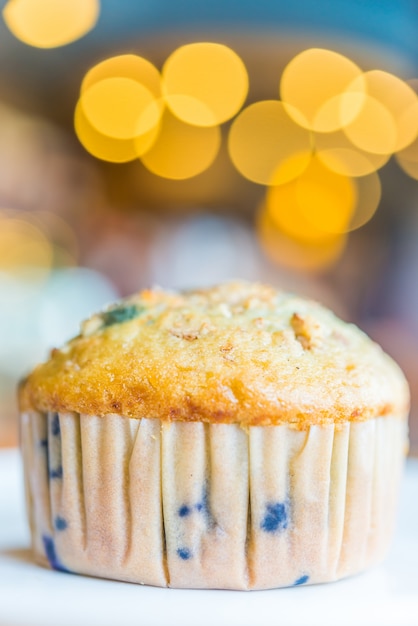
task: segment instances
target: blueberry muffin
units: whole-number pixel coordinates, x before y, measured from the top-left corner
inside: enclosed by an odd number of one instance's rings
[[[20,385],[21,432],[28,508],[35,559],[59,570],[159,586],[194,588],[262,589],[333,581],[356,573],[380,561],[387,551],[395,520],[398,488],[407,442],[408,386],[398,366],[357,327],[341,321],[319,304],[264,285],[233,281],[210,289],[177,293],[156,289],[143,291],[84,321],[79,335],[51,354],[49,361],[38,366]]]

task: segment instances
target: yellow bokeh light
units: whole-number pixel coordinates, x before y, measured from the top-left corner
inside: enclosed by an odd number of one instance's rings
[[[418,162],[418,136],[414,141],[401,151],[398,152],[397,156],[399,156],[404,159],[411,161],[415,161]]]
[[[418,180],[418,161],[411,161],[405,158],[400,155],[396,155],[396,159],[398,164],[405,173],[413,179]]]
[[[293,58],[283,72],[280,84],[280,96],[285,106],[289,105],[289,114],[297,123],[306,128],[321,132],[329,132],[339,129],[351,122],[356,116],[362,105],[362,96],[358,92],[358,84],[356,84],[355,94],[351,94],[351,85],[356,78],[361,83],[362,72],[358,66],[342,55],[329,50],[314,48],[304,51]],[[351,107],[343,106],[349,97]]]
[[[346,242],[346,234],[334,234],[325,239],[306,241],[302,241],[291,237],[283,232],[263,204],[258,212],[256,226],[258,236],[262,247],[269,258],[280,265],[291,269],[300,271],[317,272],[324,271],[335,263],[344,251]]]
[[[76,107],[74,119],[74,123],[75,131],[79,140],[86,150],[95,157],[108,162],[121,163],[132,161],[145,152],[152,146],[158,134],[159,126],[156,126],[148,132],[141,135],[137,138],[136,142],[132,139],[117,139],[99,133],[88,121],[79,102]]]
[[[109,58],[92,67],[86,74],[82,82],[81,89],[81,94],[94,84],[108,78],[126,78],[137,81],[145,87],[157,98],[161,97],[161,77],[159,72],[155,66],[145,58],[132,54],[126,54]]]
[[[324,103],[319,109],[314,117],[313,128],[316,132],[327,133],[338,131],[353,121],[360,111],[363,105],[365,97],[365,92],[348,91],[347,87],[347,91],[342,94],[333,97]],[[364,82],[361,75],[357,81],[364,86]]]
[[[395,159],[402,170],[412,178],[418,180],[418,137],[416,140],[403,150],[399,152],[395,155]]]
[[[406,81],[406,84],[413,90],[416,95],[418,94],[418,78],[411,78]]]
[[[335,235],[348,232],[361,227],[373,217],[381,198],[381,186],[379,177],[375,172],[354,180],[348,177],[339,175],[325,167],[318,158],[313,157],[311,163],[299,178],[287,184],[270,187],[266,194],[265,206],[277,227],[285,234],[301,242],[312,244],[327,241]]]
[[[367,152],[383,155],[389,155],[395,151],[397,139],[397,131],[394,119],[389,110],[380,102],[371,96],[366,95],[361,110],[353,121],[343,129],[344,132],[350,141],[358,148]]]
[[[317,230],[326,234],[346,232],[349,228],[350,221],[355,209],[357,198],[357,189],[355,181],[349,177],[338,174],[327,168],[315,155],[306,169],[299,178],[293,181],[296,204],[301,215]]]
[[[228,47],[222,44],[201,42],[190,44],[180,47],[172,53],[165,63],[162,72],[163,93],[170,109],[178,118],[190,124],[201,126],[213,126],[224,122],[234,116],[241,108],[246,98],[248,91],[248,75],[244,64],[238,55]],[[192,106],[189,98],[201,102],[204,107]],[[172,99],[171,96],[186,96],[186,99],[178,98]]]
[[[348,230],[352,231],[357,229],[369,222],[374,215],[379,205],[381,197],[381,184],[379,176],[376,172],[373,172],[368,175],[356,179],[357,195],[357,201],[355,210],[351,218]]]
[[[392,122],[396,130],[396,135],[395,144],[392,151],[398,151],[404,148],[408,145],[416,138],[418,131],[418,99],[413,89],[407,84],[399,78],[392,74],[379,70],[373,70],[363,74],[361,85],[358,79],[354,80],[350,88],[354,91],[361,91],[365,80],[367,94],[382,104],[392,117]]]
[[[166,110],[162,117],[160,131],[157,139],[151,149],[142,156],[142,161],[146,168],[156,175],[166,178],[179,180],[193,177],[207,169],[214,160],[219,150],[221,139],[220,129],[216,126],[208,127],[200,127],[186,124]]]
[[[330,169],[342,175],[354,177],[359,177],[367,175],[382,167],[390,159],[390,154],[374,154],[356,148],[342,131],[338,131],[333,133],[323,133],[315,134],[314,138],[315,152],[319,159]]]
[[[295,182],[286,184],[269,188],[266,195],[266,207],[273,221],[283,234],[289,237],[293,238],[304,244],[326,241],[330,237],[330,233],[326,232],[307,219],[300,209]]]
[[[99,0],[9,0],[3,10],[4,21],[13,34],[21,41],[31,46],[43,48],[51,48],[66,45],[82,37],[94,27],[99,16],[100,8]]]
[[[48,239],[41,230],[34,225],[22,219],[0,215],[0,270],[13,273],[27,272],[33,269],[49,270],[51,266],[53,254],[52,247]]]
[[[229,132],[228,143],[228,148],[231,160],[239,172],[246,178],[260,184],[278,184],[286,182],[300,175],[307,166],[311,157],[311,134],[305,129],[296,124],[289,116],[282,103],[270,100],[258,102],[244,109],[234,121]]]
[[[326,240],[331,236],[345,232],[349,230],[350,221],[355,208],[355,195],[356,189],[350,179],[346,179],[335,174],[333,176],[342,180],[332,181],[331,176],[323,175],[317,178],[313,167],[308,175],[284,185],[270,187],[266,196],[266,206],[276,224],[287,235],[304,242],[318,242]],[[342,195],[337,195],[339,190]]]
[[[95,83],[81,95],[80,102],[85,116],[91,125],[102,134],[119,139],[130,139],[150,131],[158,124],[161,114],[161,104],[146,87],[131,79],[120,77],[111,77]]]
[[[202,101],[187,95],[165,95],[165,102],[166,104],[173,114],[177,116],[181,120],[189,124],[205,127],[215,126],[218,124],[215,116],[211,109]],[[181,115],[176,114],[181,110]]]

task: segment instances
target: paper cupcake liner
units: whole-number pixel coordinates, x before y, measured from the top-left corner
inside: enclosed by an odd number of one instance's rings
[[[394,525],[400,476],[405,452],[407,426],[404,418],[390,416],[339,425],[311,426],[301,432],[288,426],[250,427],[245,431],[239,425],[169,422],[152,419],[133,419],[112,415],[103,417],[69,414],[27,412],[22,415],[22,442],[28,510],[34,552],[38,561],[60,570],[153,585],[192,588],[259,589],[332,581],[360,571],[381,560],[387,551]]]

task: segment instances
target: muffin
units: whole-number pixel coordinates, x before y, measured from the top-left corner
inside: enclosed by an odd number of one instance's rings
[[[21,432],[29,519],[35,558],[54,569],[151,585],[190,588],[263,589],[333,581],[361,571],[384,558],[393,531],[399,483],[407,444],[408,387],[399,367],[356,326],[345,323],[317,303],[259,284],[232,282],[208,289],[176,293],[156,289],[143,291],[84,321],[79,335],[52,353],[49,360],[35,369],[20,385]]]

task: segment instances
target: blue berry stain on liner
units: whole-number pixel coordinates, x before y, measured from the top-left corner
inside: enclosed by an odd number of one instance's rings
[[[294,583],[294,586],[297,586],[302,585],[308,582],[309,578],[309,576],[307,575],[302,575],[301,577],[297,579]]]
[[[54,524],[55,528],[57,531],[61,531],[66,530],[67,526],[68,528],[68,524],[67,522],[63,517],[59,516],[58,515],[55,519]]]
[[[206,484],[203,491],[202,497],[202,501],[196,505],[196,509],[205,513],[208,517],[208,518],[212,518],[212,515],[210,509],[209,497],[208,488],[207,484]]]
[[[53,569],[64,572],[71,572],[62,565],[56,553],[55,545],[53,540],[51,537],[44,535],[42,538],[45,552],[46,556],[51,567]]]
[[[203,488],[201,500],[194,505],[194,509],[205,517],[208,528],[212,528],[212,529],[216,526],[216,522],[211,511],[210,506],[209,493],[207,483]]]
[[[177,555],[183,560],[188,560],[192,557],[192,553],[191,552],[188,548],[184,547],[182,548],[178,548],[177,551]]]
[[[277,502],[275,503],[268,503],[266,506],[266,512],[261,523],[261,529],[270,533],[279,532],[288,528],[288,506],[286,502]]]
[[[190,515],[191,511],[190,507],[184,504],[178,510],[178,515],[181,517],[185,517],[189,515]]]
[[[51,432],[53,436],[60,436],[60,426],[59,417],[58,413],[54,413],[52,418],[51,425]]]
[[[49,471],[49,478],[52,479],[62,479],[63,477],[63,470],[62,465],[57,466],[59,467],[52,469],[52,467]]]

